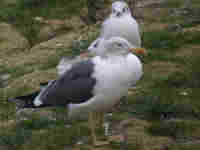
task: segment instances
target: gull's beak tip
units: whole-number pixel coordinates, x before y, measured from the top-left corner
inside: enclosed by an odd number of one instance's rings
[[[141,55],[145,55],[146,57],[147,53],[147,50],[144,48],[132,48],[129,50],[133,53]]]

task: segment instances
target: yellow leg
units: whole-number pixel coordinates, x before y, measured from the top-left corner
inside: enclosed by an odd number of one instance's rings
[[[97,139],[95,131],[95,121],[93,117],[96,115],[92,113],[94,112],[90,112],[89,115],[89,124],[91,131],[92,144],[95,146],[99,146],[109,144],[109,142],[107,141],[97,141]]]
[[[102,128],[104,121],[104,113],[102,112],[97,112],[96,115],[96,123],[97,127]]]
[[[103,126],[104,122],[104,112],[100,112],[99,115],[99,123],[101,127]]]
[[[96,139],[95,129],[93,119],[93,112],[89,112],[89,125],[91,132],[92,144],[95,144],[97,140]]]

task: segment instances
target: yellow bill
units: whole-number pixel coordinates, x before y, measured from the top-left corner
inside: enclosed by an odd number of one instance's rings
[[[94,57],[95,55],[89,52],[83,52],[85,53],[81,53],[80,56],[81,58],[85,58]]]
[[[143,55],[147,55],[147,52],[145,48],[132,48],[128,50],[131,50],[129,51],[135,54]]]

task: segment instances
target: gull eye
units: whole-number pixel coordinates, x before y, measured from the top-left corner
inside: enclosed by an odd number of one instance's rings
[[[123,8],[123,10],[121,11],[126,12],[127,8]]]
[[[116,13],[115,9],[113,9],[112,12],[115,13]]]
[[[123,47],[124,46],[120,43],[117,43],[118,48],[119,47]]]
[[[98,45],[98,42],[97,41],[94,45],[95,49]]]

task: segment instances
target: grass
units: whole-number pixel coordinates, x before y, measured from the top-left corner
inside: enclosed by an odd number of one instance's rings
[[[163,79],[159,80],[158,78],[153,82],[158,82],[153,85],[148,87],[150,90],[145,91],[134,96],[129,98],[132,103],[134,104],[128,104],[130,105],[126,107],[130,107],[134,108],[134,109],[133,113],[146,114],[148,119],[161,119],[164,115],[166,120],[169,116],[169,118],[180,117],[184,118],[191,117],[195,117],[199,118],[200,113],[199,115],[200,106],[198,100],[200,95],[196,92],[198,91],[197,88],[195,93],[195,90],[188,87],[182,87],[179,81],[174,80],[174,83],[172,80],[171,84],[167,82],[169,78],[167,79]],[[187,95],[182,95],[183,92],[189,94]]]
[[[78,136],[77,135],[76,127],[75,127],[68,129],[66,128],[61,124],[54,121],[54,125],[52,121],[44,120],[35,120],[31,122],[29,121],[31,120],[26,120],[17,125],[17,127],[12,128],[9,132],[7,129],[5,133],[1,133],[0,139],[1,147],[2,145],[8,149],[12,148],[13,149],[26,149],[31,147],[31,149],[45,148],[52,149],[59,148],[59,149],[63,148],[68,145],[70,145],[76,142]],[[39,147],[37,146],[40,145]]]
[[[27,63],[22,65],[18,65],[11,67],[9,67],[5,65],[0,65],[0,74],[10,74],[11,76],[10,80],[11,79],[14,79],[24,75],[30,73],[34,72],[34,70],[43,70],[41,71],[47,70],[53,68],[55,68],[58,64],[60,60],[63,56],[73,57],[77,56],[81,53],[87,50],[88,47],[92,41],[96,38],[96,34],[91,34],[93,35],[88,36],[88,39],[77,41],[74,42],[71,47],[67,48],[57,48],[56,50],[57,52],[52,55],[49,56],[45,62],[46,63],[38,64],[37,62],[31,63]]]
[[[185,32],[185,33],[174,31],[170,31],[166,29],[164,30],[159,30],[147,32],[144,33],[144,44],[147,48],[152,49],[156,49],[164,51],[168,50],[173,52],[174,50],[182,46],[182,45],[189,44],[199,44],[198,40],[200,35],[200,32],[196,31],[190,32]]]
[[[4,65],[1,66],[0,73],[3,74],[11,74],[12,76],[12,78],[16,78],[20,76],[23,76],[24,74],[33,72],[33,68],[29,66],[31,65],[30,64],[22,66],[20,66],[22,65],[13,67],[8,67]]]
[[[18,123],[16,127],[17,128],[23,128],[27,130],[38,130],[48,128],[53,128],[57,126],[64,126],[64,124],[63,120],[50,120],[46,118],[32,118],[34,117],[30,118],[29,120],[25,120]]]
[[[159,72],[146,72],[142,82],[140,82],[142,91],[140,93],[136,93],[134,96],[127,99],[128,103],[126,106],[126,110],[130,110],[131,113],[136,114],[146,114],[145,117],[151,120],[154,119],[160,119],[166,117],[165,119],[180,117],[183,118],[189,118],[187,117],[199,119],[200,115],[200,102],[197,100],[200,98],[199,89],[200,84],[199,75],[199,56],[192,57],[184,58],[184,61],[178,62],[183,66],[182,69],[172,71],[167,74],[159,74]],[[174,59],[174,62],[169,56],[168,61],[178,63]],[[167,59],[162,59],[162,61],[167,61]],[[150,60],[147,62],[149,63],[152,61]],[[160,59],[155,57],[156,60]]]
[[[6,149],[20,149],[24,143],[28,140],[30,140],[31,134],[32,136],[31,131],[24,130],[23,128],[18,128],[20,129],[14,129],[16,130],[5,133],[1,133],[0,140],[0,145],[4,147]]]
[[[197,143],[192,143],[192,142],[188,144],[174,144],[168,147],[169,150],[199,150],[200,146],[200,144],[199,143],[195,144]]]
[[[141,143],[137,142],[139,143],[111,143],[111,146],[113,150],[122,150],[120,149],[127,150],[142,150],[142,148]]]
[[[200,2],[197,0],[192,0],[188,2],[190,3],[186,3],[186,1],[178,0],[172,1],[174,0],[169,0],[167,1],[163,1],[163,4],[162,2],[161,6],[169,8],[168,10],[168,14],[164,17],[161,17],[160,21],[163,22],[168,23],[179,24],[184,28],[191,27],[199,24],[199,20],[198,18],[200,11],[199,13]]]
[[[199,56],[195,56],[197,53],[192,56],[177,56],[176,54],[181,52],[181,48],[186,46],[189,48],[194,45],[199,45],[200,34],[196,31],[182,32],[184,29],[197,26],[199,23],[192,20],[198,15],[199,0],[193,0],[192,9],[188,8],[188,15],[183,15],[163,16],[165,23],[173,24],[180,23],[182,30],[176,31],[167,28],[162,30],[146,31],[144,35],[144,45],[148,50],[148,56],[144,58],[144,67],[149,69],[144,75],[143,79],[139,82],[133,94],[128,97],[123,99],[119,109],[108,120],[114,124],[133,117],[146,120],[150,124],[145,131],[141,131],[142,135],[138,134],[139,139],[144,134],[155,138],[160,136],[169,138],[173,140],[173,144],[166,146],[170,150],[195,150],[199,149],[199,144],[195,144],[195,140],[199,137],[200,113],[200,96],[199,92],[200,82],[199,75],[200,77],[199,67],[200,61]],[[25,85],[21,88],[12,89],[10,88],[6,89],[0,88],[0,125],[7,123],[6,127],[1,128],[0,133],[0,149],[8,149],[21,150],[26,149],[33,150],[46,149],[50,150],[57,149],[80,149],[82,150],[91,149],[91,144],[89,141],[89,131],[88,126],[85,120],[80,120],[70,123],[71,127],[67,127],[69,121],[65,120],[66,114],[66,109],[48,109],[43,111],[52,113],[46,115],[39,111],[26,115],[27,120],[17,120],[15,112],[15,105],[11,104],[6,101],[8,97],[13,97],[32,92],[30,87]],[[52,1],[19,0],[16,6],[9,6],[3,7],[0,11],[0,20],[14,24],[34,45],[36,40],[40,25],[33,20],[34,17],[39,16],[49,19],[53,18],[62,19],[70,15],[78,15],[81,8],[86,6],[85,1],[79,3],[79,1]],[[42,64],[35,63],[31,64],[17,65],[10,68],[4,65],[0,65],[0,74],[11,74],[11,78],[9,78],[9,83],[32,73],[36,70],[42,71],[55,68],[61,57],[65,55],[70,56],[77,56],[86,49],[92,40],[96,38],[96,33],[80,41],[75,41],[69,49],[57,49],[56,54],[48,57],[46,62]],[[132,150],[137,149],[139,150],[148,149],[144,143],[140,142],[132,143],[132,141],[127,141],[122,143],[113,143],[99,149],[117,150],[116,149]],[[176,8],[181,10],[183,5],[181,0],[170,0],[165,2],[165,7]],[[151,68],[147,68],[154,62],[159,62],[166,63],[165,68],[161,65],[156,65]],[[81,140],[85,143],[77,147],[77,142]],[[169,72],[164,73],[158,70],[169,70]],[[167,65],[168,61],[175,66]],[[150,142],[144,137],[145,143]],[[176,69],[177,63],[181,67]],[[81,127],[81,134],[77,129]],[[13,120],[13,124],[8,123]]]
[[[162,49],[168,49],[172,50],[178,47],[180,45],[174,40],[176,39],[176,35],[172,32],[164,30],[160,30],[162,31],[155,31],[145,32],[144,35],[144,44],[147,48]]]
[[[79,14],[80,9],[87,6],[87,0],[70,1],[60,0],[61,1],[47,0],[42,1],[34,0],[17,0],[17,1],[16,5],[10,6],[4,5],[0,6],[0,21],[3,21],[8,22],[15,25],[18,29],[29,41],[32,47],[38,40],[38,34],[40,26],[34,19],[35,17],[40,16],[38,17],[43,17],[46,19],[63,19],[69,16]]]
[[[72,46],[66,49],[62,48],[59,48],[55,51],[57,51],[56,54],[54,54],[48,57],[48,61],[45,61],[47,62],[39,65],[37,64],[32,65],[33,68],[36,68],[40,70],[47,70],[53,68],[55,68],[58,64],[60,60],[63,56],[71,57],[74,58],[74,57],[79,55],[85,51],[86,51],[88,47],[91,42],[92,41],[93,41],[95,36],[93,35],[90,37],[89,35],[88,39],[77,41],[76,40],[73,44],[72,42]],[[26,65],[29,66],[31,65]]]
[[[1,19],[4,20],[9,20],[14,18],[15,20],[19,19],[23,19],[17,17],[24,17],[24,19],[27,19],[28,15],[33,16],[31,17],[39,16],[47,18],[55,18],[64,19],[64,17],[74,14],[79,14],[79,9],[87,5],[86,4],[87,0],[81,1],[82,0],[74,1],[67,1],[63,0],[59,1],[47,0],[42,1],[28,0],[18,0],[15,6],[8,6],[1,10]],[[23,20],[18,20],[21,21]]]
[[[177,57],[175,54],[179,48],[184,46],[185,45],[197,45],[199,44],[200,32],[198,31],[185,32],[179,31],[171,31],[167,29],[163,30],[161,30],[149,31],[144,33],[144,44],[146,49],[147,47],[148,51],[148,56],[144,58],[143,59],[145,63],[151,62],[154,61],[169,61],[182,64],[185,64],[188,59],[186,58],[181,57]]]
[[[164,121],[156,122],[152,123],[151,127],[148,128],[148,132],[154,135],[159,136],[170,136],[177,139],[180,138],[187,138],[189,139],[194,136],[194,134],[198,133],[200,123],[199,120],[170,120],[168,121]]]
[[[181,0],[167,0],[169,1],[164,1],[161,3],[161,7],[173,8],[177,8],[183,5],[183,1]]]

